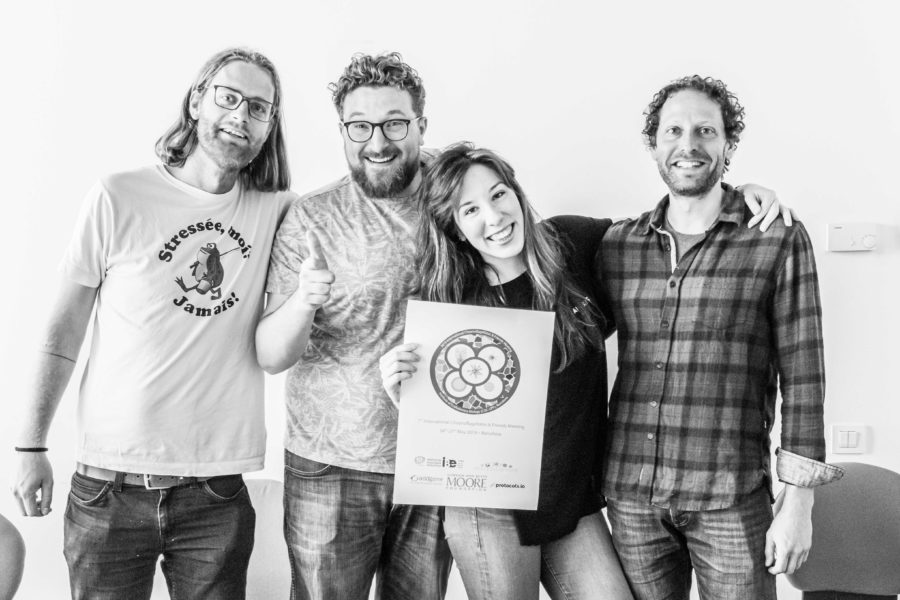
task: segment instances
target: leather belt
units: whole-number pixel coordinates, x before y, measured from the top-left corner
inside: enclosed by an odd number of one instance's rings
[[[179,476],[130,473],[125,472],[122,480],[124,484],[143,487],[149,490],[164,489],[206,481],[212,477]],[[114,482],[120,472],[84,464],[78,463],[76,469],[78,473],[91,478],[106,481]]]

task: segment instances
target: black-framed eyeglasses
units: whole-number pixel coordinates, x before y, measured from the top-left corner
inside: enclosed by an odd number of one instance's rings
[[[271,119],[274,113],[274,104],[259,98],[246,97],[238,91],[223,85],[214,85],[214,100],[217,106],[230,110],[235,110],[246,100],[250,116],[258,121],[267,122]]]
[[[407,137],[410,123],[416,121],[424,117],[417,117],[413,119],[392,119],[376,123],[360,120],[341,122],[347,132],[348,136],[352,141],[360,143],[369,141],[373,135],[375,128],[380,128],[384,137],[390,141],[401,141]]]

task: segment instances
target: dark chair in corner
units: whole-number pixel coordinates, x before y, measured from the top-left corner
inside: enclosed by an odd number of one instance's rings
[[[796,588],[803,591],[803,600],[895,600],[900,592],[900,474],[883,468],[861,463],[838,463],[846,472],[841,480],[816,489],[812,515],[813,529],[812,546],[806,563],[787,580]]]

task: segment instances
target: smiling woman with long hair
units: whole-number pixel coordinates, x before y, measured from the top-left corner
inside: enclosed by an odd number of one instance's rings
[[[594,273],[594,259],[609,221],[580,217],[557,217],[539,222],[509,164],[492,151],[462,143],[446,148],[426,170],[422,193],[422,218],[418,233],[418,292],[422,300],[555,311],[556,317],[547,402],[538,509],[534,511],[455,507],[445,507],[444,529],[470,598],[538,598],[540,581],[553,599],[569,596],[612,599],[631,598],[600,509],[595,481],[601,470],[607,407],[607,382],[604,338],[610,328],[601,308]],[[386,353],[381,362],[383,384],[396,403],[401,382],[410,376],[418,360],[415,344],[403,344]]]

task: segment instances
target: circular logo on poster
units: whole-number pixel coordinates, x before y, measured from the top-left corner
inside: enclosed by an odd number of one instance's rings
[[[520,374],[519,359],[510,345],[498,335],[482,329],[467,329],[451,335],[439,345],[431,360],[431,378],[435,391],[446,404],[455,410],[469,414],[484,414],[495,410],[506,403],[513,395],[518,385]]]

